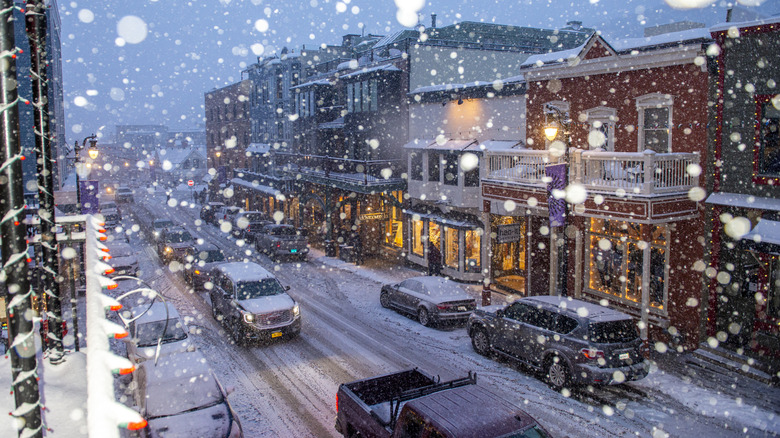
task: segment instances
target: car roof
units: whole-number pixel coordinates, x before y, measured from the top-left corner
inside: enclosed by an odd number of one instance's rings
[[[458,388],[436,392],[429,395],[408,401],[405,405],[427,418],[431,418],[437,425],[448,430],[451,436],[455,436],[467,438],[496,437],[503,436],[512,432],[525,429],[537,423],[534,419],[515,405],[476,385],[467,385]]]
[[[174,223],[173,222],[173,221],[169,219],[159,219],[159,218],[153,220],[153,224]]]
[[[164,302],[156,301],[150,306],[147,304],[133,307],[131,311],[133,315],[139,314],[148,308],[148,311],[135,321],[136,324],[140,324],[152,322],[163,321],[166,319],[166,306]],[[167,307],[168,313],[167,313],[169,320],[177,319],[181,320],[180,316],[176,308],[172,304],[168,303]]]
[[[535,296],[522,298],[518,301],[529,303],[539,304],[554,307],[563,311],[585,317],[592,321],[605,321],[623,319],[631,319],[630,316],[617,310],[594,303],[562,296],[552,296],[547,295],[543,296]]]
[[[446,295],[467,294],[459,283],[458,283],[443,277],[433,276],[421,276],[417,277],[413,277],[406,280],[415,280],[420,282],[431,295]]]
[[[275,278],[274,275],[258,264],[251,262],[228,262],[217,266],[216,268],[236,282],[252,281],[257,280],[271,278]]]
[[[210,242],[205,242],[201,243],[198,243],[194,246],[196,251],[206,251],[221,250],[218,246]]]

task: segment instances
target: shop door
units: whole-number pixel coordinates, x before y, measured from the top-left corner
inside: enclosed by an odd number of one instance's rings
[[[758,272],[757,291],[755,295],[755,321],[753,326],[751,343],[756,351],[772,357],[780,357],[780,256],[773,254],[762,254],[758,257],[761,262]]]

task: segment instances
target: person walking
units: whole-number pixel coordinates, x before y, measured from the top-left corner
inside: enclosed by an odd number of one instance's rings
[[[361,265],[363,262],[363,254],[362,239],[359,232],[355,232],[352,237],[352,241],[351,243],[353,247],[354,261],[356,265]]]
[[[428,276],[437,276],[441,275],[442,259],[442,255],[439,249],[435,243],[430,242],[429,246],[428,259]]]

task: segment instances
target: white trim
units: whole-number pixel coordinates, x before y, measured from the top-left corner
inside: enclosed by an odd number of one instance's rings
[[[596,122],[601,122],[602,124],[607,126],[607,132],[606,147],[600,147],[610,152],[614,152],[615,138],[615,127],[617,119],[617,113],[616,109],[602,106],[591,108],[584,111],[587,116],[587,123],[591,126],[590,130],[593,130],[597,129],[592,125]]]
[[[645,149],[645,138],[644,115],[646,109],[661,108],[668,108],[667,131],[667,149],[664,151],[655,151],[661,153],[672,153],[672,145],[673,109],[673,98],[670,94],[658,93],[651,93],[642,96],[636,97],[636,106],[638,113],[638,127],[637,125],[638,135],[637,152],[643,152]]]

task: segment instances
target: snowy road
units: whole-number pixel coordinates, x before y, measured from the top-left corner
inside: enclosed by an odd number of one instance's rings
[[[335,437],[335,393],[340,383],[417,366],[444,379],[466,376],[468,371],[477,371],[480,385],[521,406],[555,436],[689,436],[693,433],[712,436],[774,436],[780,428],[777,407],[752,408],[747,399],[730,404],[741,407],[730,415],[715,408],[717,404],[733,401],[728,391],[719,394],[714,403],[706,398],[714,392],[698,388],[694,383],[656,371],[643,381],[622,386],[579,390],[566,396],[552,390],[530,371],[513,362],[492,360],[475,354],[463,327],[441,329],[425,328],[412,319],[380,307],[378,299],[379,283],[317,261],[276,263],[232,239],[212,225],[199,225],[198,208],[163,207],[165,196],[158,194],[133,207],[132,217],[143,232],[154,217],[166,217],[184,225],[196,236],[220,246],[227,255],[240,259],[247,258],[275,272],[282,283],[291,286],[290,294],[301,304],[303,323],[301,336],[293,340],[252,347],[237,347],[212,317],[207,294],[191,292],[180,274],[160,265],[153,247],[136,234],[130,237],[139,249],[144,278],[173,301],[186,320],[198,345],[225,386],[236,388],[230,399],[240,418],[247,437]],[[397,277],[416,275],[412,269],[398,267]],[[704,396],[700,403],[688,403]],[[675,390],[690,395],[680,396]]]

